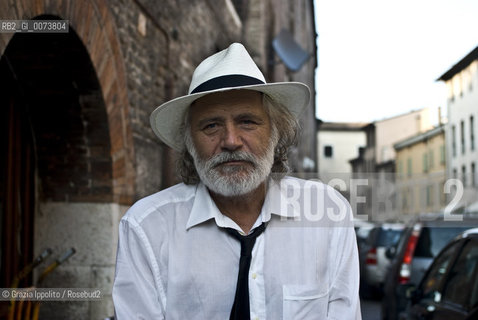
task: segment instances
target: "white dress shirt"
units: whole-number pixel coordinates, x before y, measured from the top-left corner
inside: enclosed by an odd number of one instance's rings
[[[235,293],[240,255],[240,243],[223,230],[224,226],[242,231],[237,224],[219,211],[204,185],[190,186],[179,184],[143,199],[134,204],[121,220],[113,297],[117,319],[229,319]],[[349,204],[336,190],[321,183],[292,178],[283,178],[280,183],[270,182],[261,213],[252,229],[267,221],[267,228],[257,239],[253,249],[249,277],[251,319],[360,319],[359,288],[359,268],[356,241]]]

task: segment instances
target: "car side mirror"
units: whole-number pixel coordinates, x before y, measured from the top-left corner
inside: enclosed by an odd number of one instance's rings
[[[385,255],[389,260],[391,260],[395,257],[396,253],[396,249],[393,245],[392,247],[388,247],[386,250]]]

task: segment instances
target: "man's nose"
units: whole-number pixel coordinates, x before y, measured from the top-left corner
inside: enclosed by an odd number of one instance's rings
[[[242,145],[242,140],[240,134],[240,130],[233,125],[226,125],[222,139],[221,149],[232,151],[239,149]]]

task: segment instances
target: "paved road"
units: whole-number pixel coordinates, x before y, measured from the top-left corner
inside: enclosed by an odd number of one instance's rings
[[[380,300],[371,300],[361,299],[361,303],[362,317],[363,320],[380,320],[381,318],[381,304]]]

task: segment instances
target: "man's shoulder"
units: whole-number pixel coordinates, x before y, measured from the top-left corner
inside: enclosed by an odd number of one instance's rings
[[[123,218],[125,220],[133,220],[138,223],[140,223],[149,215],[154,212],[159,213],[163,212],[162,208],[165,208],[169,206],[179,205],[192,199],[195,196],[197,185],[186,185],[181,183],[173,186],[150,195],[143,198],[134,203],[128,210]]]

